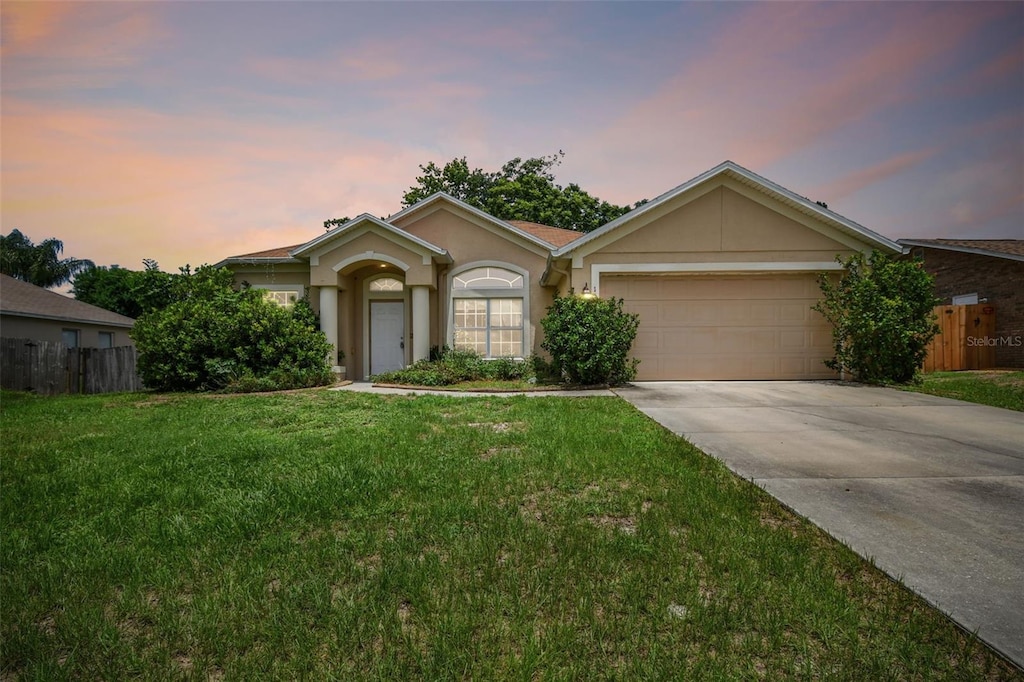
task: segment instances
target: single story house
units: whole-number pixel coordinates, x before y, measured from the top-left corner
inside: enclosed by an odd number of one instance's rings
[[[588,290],[604,297],[622,297],[626,308],[641,317],[633,354],[640,359],[639,380],[710,379],[812,379],[833,377],[822,361],[831,355],[831,328],[811,307],[820,297],[817,275],[841,270],[835,257],[876,250],[900,254],[900,245],[728,160],[596,230],[585,234],[526,222],[502,220],[439,192],[383,220],[365,213],[301,245],[229,257],[218,264],[234,271],[236,280],[264,290],[283,305],[308,292],[328,339],[337,349],[350,378],[360,379],[428,357],[432,345],[473,349],[488,357],[541,354],[542,329],[540,323],[555,295]]]
[[[135,345],[128,334],[134,323],[134,319],[62,295],[0,273],[0,335],[4,338],[20,338],[58,343],[62,343],[70,348],[109,348]]]
[[[898,242],[909,250],[909,255],[923,260],[924,268],[934,277],[936,294],[942,305],[987,304],[995,308],[995,336],[986,340],[994,349],[996,366],[1006,368],[1024,368],[1024,240],[1016,239],[902,239]]]

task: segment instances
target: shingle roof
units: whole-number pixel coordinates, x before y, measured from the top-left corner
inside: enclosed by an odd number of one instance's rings
[[[528,221],[512,220],[506,222],[543,240],[557,247],[562,247],[581,237],[586,233],[554,227]]]
[[[899,239],[899,243],[908,246],[915,246],[973,253],[1009,258],[1016,260],[1024,260],[1024,240],[1004,239]]]
[[[121,327],[131,327],[134,323],[134,319],[77,300],[16,279],[9,276],[0,274],[0,312],[11,315],[107,325]]]
[[[520,230],[544,241],[558,248],[566,245],[583,236],[586,233],[539,224],[527,221],[511,220],[506,222]],[[272,259],[291,259],[291,252],[305,245],[305,243],[244,254],[231,256],[220,263],[236,262],[247,260]]]
[[[248,259],[249,258],[289,258],[292,250],[299,248],[303,243],[289,246],[273,248],[267,250],[234,256],[230,258]]]

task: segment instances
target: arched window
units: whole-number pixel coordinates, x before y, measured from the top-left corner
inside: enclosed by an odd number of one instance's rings
[[[454,274],[452,280],[453,344],[456,348],[474,351],[487,358],[506,357],[523,357],[527,326],[526,309],[527,293],[524,274],[502,267],[490,265],[470,268]]]
[[[519,274],[499,267],[479,267],[464,271],[453,278],[453,290],[484,289],[523,289],[523,277]]]
[[[388,292],[402,292],[404,287],[403,283],[395,278],[387,277],[382,277],[371,281],[369,285],[369,291],[373,293]]]

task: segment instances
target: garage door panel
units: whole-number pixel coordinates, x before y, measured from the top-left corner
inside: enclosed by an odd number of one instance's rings
[[[627,312],[639,314],[640,318],[641,324],[647,323],[657,325],[661,324],[660,315],[660,306],[656,303],[637,303],[629,305],[624,305],[624,308]]]
[[[760,301],[752,301],[749,308],[750,314],[750,322],[757,324],[772,323],[776,321],[778,314],[777,307],[770,302]]]
[[[625,310],[641,314],[640,327],[633,351],[641,363],[637,371],[639,380],[678,379],[808,379],[835,376],[821,362],[831,355],[831,331],[826,321],[810,308],[821,296],[814,274],[754,276],[609,276],[601,282],[604,295],[625,298]]]
[[[626,298],[630,300],[657,299],[661,297],[660,286],[658,279],[648,278],[646,279],[634,279],[629,282]]]
[[[833,340],[831,332],[824,330],[812,330],[810,347],[818,351],[825,351],[827,355],[831,353]]]
[[[808,333],[801,329],[791,330],[787,329],[779,332],[779,349],[787,351],[801,351],[808,348]]]
[[[783,322],[797,322],[802,323],[806,322],[809,317],[810,307],[810,303],[803,301],[798,302],[790,301],[779,303],[779,320]]]
[[[656,351],[661,348],[659,340],[661,334],[657,331],[647,331],[639,329],[633,347],[635,355],[645,354],[651,351]]]

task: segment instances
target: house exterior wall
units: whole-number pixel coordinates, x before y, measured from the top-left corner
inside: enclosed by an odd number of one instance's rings
[[[663,211],[649,222],[582,258],[573,269],[571,286],[579,291],[585,283],[595,284],[593,265],[662,263],[673,264],[726,263],[834,263],[837,256],[847,257],[855,250],[804,224],[770,209],[723,186],[680,206]]]
[[[424,265],[422,256],[378,234],[367,232],[356,237],[335,248],[328,250],[316,257],[318,264],[310,266],[310,281],[314,286],[335,285],[339,274],[332,268],[347,259],[369,252],[387,255],[400,261],[410,267],[403,276],[408,286],[416,285],[435,286],[434,275],[434,268],[432,264]],[[362,267],[362,261],[342,270],[340,274],[349,274],[352,270]]]
[[[985,343],[995,343],[995,361],[997,367],[1024,368],[1024,262],[996,257],[938,249],[915,247],[911,254],[923,256],[925,269],[934,277],[936,294],[942,304],[950,304],[953,296],[975,293],[981,298],[986,298],[996,311],[996,339]]]
[[[304,264],[270,264],[236,265],[231,266],[234,276],[234,281],[236,285],[248,284],[252,286],[285,285],[306,287],[310,286],[309,266]]]
[[[444,207],[420,217],[413,214],[410,221],[402,221],[401,228],[423,239],[447,249],[454,262],[439,274],[436,297],[441,303],[435,306],[435,298],[431,299],[432,309],[441,311],[441,315],[431,316],[431,345],[450,343],[447,339],[448,327],[449,275],[473,263],[481,262],[510,264],[529,272],[529,317],[530,325],[527,342],[527,353],[539,353],[542,334],[540,323],[552,301],[552,290],[541,287],[540,280],[547,263],[547,256],[540,247],[518,244],[516,236],[511,239],[488,228],[472,217]]]
[[[0,318],[0,333],[5,338],[23,338],[57,343],[61,343],[63,329],[79,330],[79,346],[85,348],[99,348],[99,332],[114,332],[114,347],[135,345],[127,328],[70,321],[52,320],[3,314]]]

